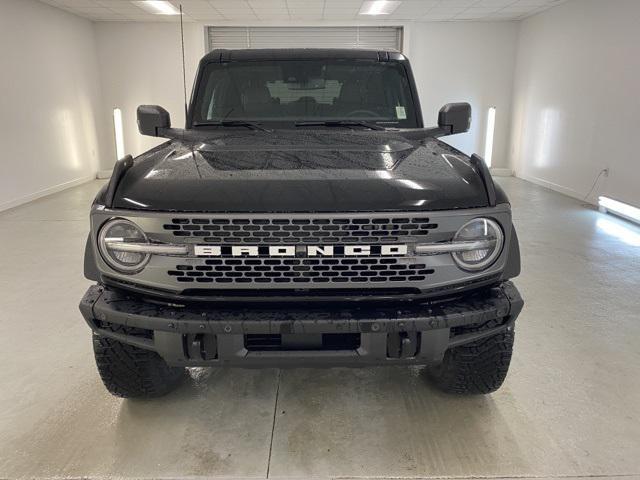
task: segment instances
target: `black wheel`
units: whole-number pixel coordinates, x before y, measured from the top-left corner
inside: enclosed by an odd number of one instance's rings
[[[108,391],[115,396],[126,398],[143,397],[157,397],[165,395],[175,388],[185,376],[185,368],[169,367],[165,361],[155,352],[139,348],[93,333],[93,344],[96,363],[101,378]]]
[[[487,394],[496,391],[502,384],[506,377],[509,367],[512,354],[514,339],[514,329],[510,328],[494,335],[487,337],[447,350],[442,364],[428,368],[428,374],[433,383],[444,392],[456,394]],[[484,325],[477,327],[463,329],[460,333],[467,333],[495,327],[497,321],[491,321]]]

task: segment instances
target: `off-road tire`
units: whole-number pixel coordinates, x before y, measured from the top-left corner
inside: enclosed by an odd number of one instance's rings
[[[93,344],[95,359],[100,376],[107,390],[113,395],[124,398],[147,397],[159,397],[168,393],[177,387],[185,375],[185,368],[169,367],[165,361],[155,352],[139,348],[93,333]]]
[[[432,382],[441,390],[446,393],[457,394],[488,394],[497,390],[502,384],[506,377],[509,368],[514,342],[514,334],[513,325],[510,328],[494,335],[476,340],[447,350],[442,364],[429,368],[427,372]],[[471,327],[460,333],[467,333],[496,327],[497,322],[493,321],[478,327]]]

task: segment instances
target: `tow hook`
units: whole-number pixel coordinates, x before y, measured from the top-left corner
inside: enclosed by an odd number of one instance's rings
[[[198,334],[189,334],[183,335],[183,348],[186,357],[192,360],[212,360],[217,358],[217,340],[215,335],[205,334],[200,333]]]
[[[400,358],[402,359],[414,357],[418,351],[419,332],[400,332],[396,333],[389,333],[387,336],[387,358]]]

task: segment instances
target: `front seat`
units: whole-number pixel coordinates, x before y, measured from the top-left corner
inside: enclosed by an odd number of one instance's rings
[[[271,117],[278,116],[276,109],[279,104],[271,95],[264,84],[252,85],[245,89],[241,94],[242,103],[245,115],[249,117]]]

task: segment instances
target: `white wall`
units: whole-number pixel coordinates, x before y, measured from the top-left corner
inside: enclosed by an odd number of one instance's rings
[[[111,169],[116,159],[112,120],[113,108],[122,109],[125,148],[125,152],[135,156],[166,140],[143,136],[138,133],[136,118],[136,108],[142,104],[161,105],[171,113],[172,126],[184,128],[185,119],[180,34],[179,23],[100,22],[95,24],[98,57],[100,61],[99,70],[102,82],[104,116],[110,122],[108,127],[110,152],[101,163],[101,170]],[[185,38],[187,94],[190,95],[198,61],[205,53],[204,26],[186,23],[185,28]]]
[[[405,51],[412,62],[420,94],[424,118],[427,125],[436,125],[439,107],[448,102],[469,101],[474,110],[471,133],[448,137],[447,141],[466,152],[483,154],[486,111],[490,105],[498,108],[493,165],[499,167],[507,166],[506,152],[508,139],[517,26],[515,22],[467,23],[412,23],[405,26]],[[135,113],[138,104],[158,104],[170,111],[174,126],[184,125],[179,27],[176,23],[149,23],[103,22],[96,24],[97,40],[106,116],[117,106],[123,111],[126,152],[136,155],[163,140],[143,137],[137,132]],[[198,61],[205,53],[204,24],[185,24],[188,87],[190,92]],[[111,169],[115,156],[113,150],[102,164],[102,169]]]
[[[466,101],[472,105],[472,125],[469,133],[444,138],[445,141],[468,154],[475,153],[483,156],[487,113],[489,106],[496,106],[496,121],[492,167],[508,168],[508,142],[510,137],[512,89],[518,31],[518,22],[477,22],[449,23],[415,23],[410,25],[407,52],[412,64],[419,92],[425,125],[437,125],[437,112],[444,103]]]
[[[0,211],[57,190],[95,177],[101,151],[98,133],[101,129],[100,78],[98,74],[93,26],[91,22],[34,0],[3,0],[0,13],[0,125]]]
[[[513,127],[511,150],[517,175],[581,199],[587,194],[600,170],[609,167],[610,175],[602,180],[590,200],[595,202],[598,193],[640,206],[639,124],[640,120],[640,2],[636,0],[574,0],[524,21],[521,26],[515,84]]]

